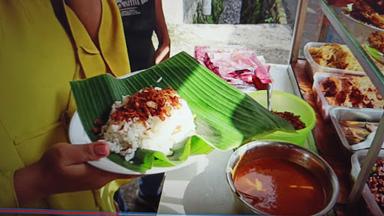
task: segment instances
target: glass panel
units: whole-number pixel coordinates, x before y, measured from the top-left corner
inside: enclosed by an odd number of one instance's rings
[[[367,53],[363,47],[367,46],[368,40],[368,36],[370,32],[374,32],[373,28],[355,21],[349,16],[346,15],[344,11],[345,8],[333,6],[330,6],[325,0],[321,0],[321,4],[324,15],[328,18],[334,28],[344,42],[349,48],[357,59],[363,68],[366,73],[382,95],[384,95],[384,76],[383,74],[372,59]],[[370,28],[373,29],[369,32]]]
[[[374,7],[368,4],[378,4],[373,1],[369,3],[362,1],[357,1],[352,4],[345,5],[329,5],[326,0],[321,0],[321,4],[323,12],[341,38],[347,45],[359,62],[373,83],[382,95],[384,95],[384,76],[378,67],[378,62],[372,60],[371,56],[367,53],[368,37],[374,32],[384,32],[384,29],[377,28],[366,23],[369,22],[378,26],[379,20],[374,20],[371,18],[375,16],[375,10],[380,10],[379,4]],[[378,155],[384,139],[384,117],[382,117],[380,124],[367,155],[362,165],[361,169],[349,196],[349,202],[353,203],[358,200],[364,185],[367,179],[371,169]],[[343,1],[334,0],[331,2],[339,3]],[[383,42],[382,38],[379,42]],[[365,20],[363,22],[359,20]]]

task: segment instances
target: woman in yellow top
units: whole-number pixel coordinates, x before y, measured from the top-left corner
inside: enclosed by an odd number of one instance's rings
[[[0,0],[0,98],[1,102],[0,115],[0,208],[18,207],[108,211],[115,211],[112,196],[117,187],[115,179],[128,176],[121,176],[99,170],[88,165],[86,161],[99,159],[109,154],[108,146],[101,142],[78,146],[67,144],[65,117],[73,113],[74,109],[69,83],[73,79],[86,78],[108,72],[120,77],[130,71],[119,11],[113,0],[36,0],[32,1],[18,0]]]

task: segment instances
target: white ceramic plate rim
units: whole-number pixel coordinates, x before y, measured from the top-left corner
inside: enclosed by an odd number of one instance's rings
[[[186,166],[198,161],[205,157],[205,155],[190,155],[187,160],[177,165],[170,167],[153,167],[152,169],[148,170],[144,173],[137,172],[126,168],[112,161],[106,157],[95,161],[88,161],[89,164],[102,170],[115,173],[121,174],[134,175],[151,174],[162,173],[174,170],[179,169]],[[70,143],[76,145],[87,144],[92,142],[85,131],[77,112],[75,112],[70,122],[69,129],[69,139]]]

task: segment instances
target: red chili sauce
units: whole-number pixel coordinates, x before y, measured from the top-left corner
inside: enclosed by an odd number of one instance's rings
[[[287,160],[270,158],[263,158],[243,160],[244,156],[237,165],[234,175],[234,183],[236,188],[246,199],[250,203],[257,209],[261,210],[266,213],[274,215],[310,215],[318,212],[324,208],[326,204],[326,196],[321,183],[313,174],[301,166]]]

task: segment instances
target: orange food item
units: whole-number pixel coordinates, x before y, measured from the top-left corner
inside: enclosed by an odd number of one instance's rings
[[[349,49],[344,45],[339,44],[335,43],[328,43],[318,47],[310,47],[309,52],[313,59],[316,63],[322,66],[339,69],[353,71],[363,71],[360,65]]]
[[[374,48],[375,48],[381,52],[384,53],[384,32],[374,32],[370,34],[368,38],[369,44]]]
[[[329,104],[333,106],[341,106],[353,108],[371,108],[380,109],[384,107],[384,101],[382,97],[374,86],[370,81],[368,77],[346,76],[331,76],[324,79],[320,82],[320,89]]]
[[[355,18],[364,22],[366,22],[380,28],[384,29],[384,17],[382,14],[384,8],[382,3],[376,4],[367,0],[355,0],[352,6],[351,16]]]
[[[115,112],[111,114],[111,120],[118,122],[123,120],[128,121],[134,118],[138,118],[143,122],[147,120],[151,116],[159,116],[161,120],[164,120],[166,116],[170,116],[170,106],[175,107],[179,107],[180,105],[179,98],[176,91],[170,88],[165,89],[153,88],[146,88],[128,97],[127,103],[123,106],[118,108]]]
[[[290,123],[291,123],[295,130],[299,130],[305,128],[305,123],[300,120],[300,116],[298,115],[293,114],[295,113],[284,111],[286,112],[279,112],[273,111],[274,114],[277,115],[282,118],[286,120]]]
[[[311,172],[300,166],[292,162],[283,159],[273,158],[260,158],[254,159],[252,151],[248,151],[241,159],[236,168],[234,175],[234,183],[237,191],[245,197],[247,201],[257,209],[269,214],[276,215],[311,215],[320,211],[326,206],[326,197],[325,192],[321,183]]]

